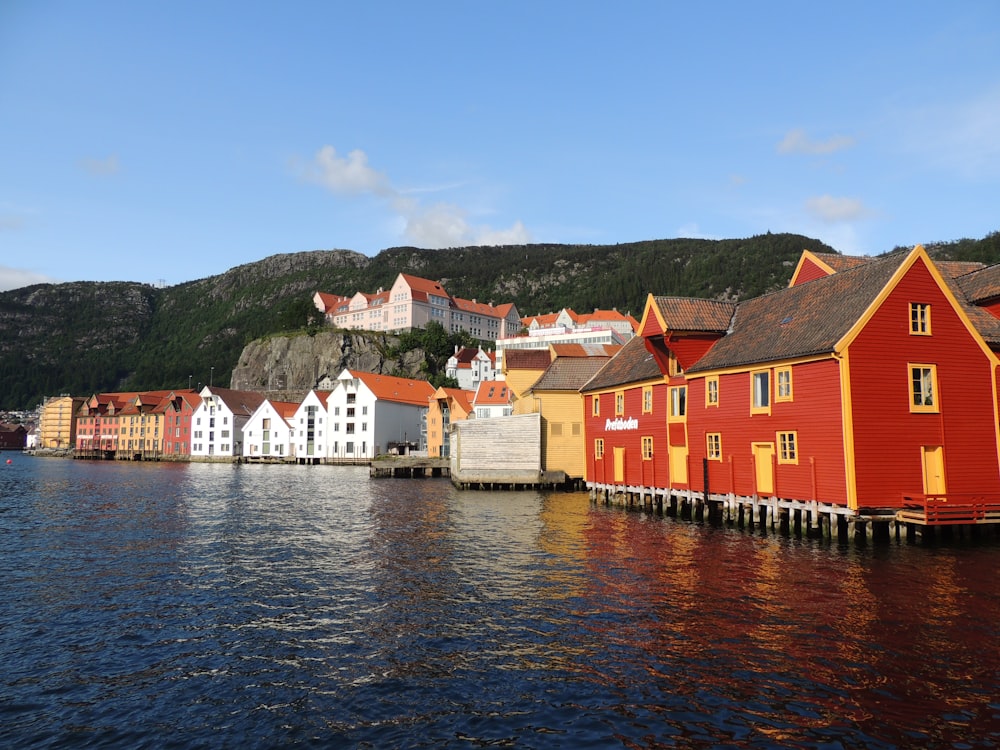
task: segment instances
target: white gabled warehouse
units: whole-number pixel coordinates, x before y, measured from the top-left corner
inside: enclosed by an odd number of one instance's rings
[[[327,438],[328,426],[326,401],[330,391],[313,389],[305,397],[290,420],[294,431],[295,456],[298,463],[318,463],[327,456]]]
[[[244,428],[244,450],[243,455],[250,459],[263,459],[282,460],[294,457],[295,453],[294,431],[291,422],[299,406],[299,403],[265,400],[249,419]]]
[[[265,398],[259,393],[205,386],[200,393],[202,401],[192,414],[191,458],[233,458],[243,456],[244,427]]]
[[[369,459],[389,450],[391,444],[416,443],[421,450],[425,449],[423,430],[429,401],[435,390],[427,381],[349,370],[345,369],[338,377],[327,399],[328,431],[328,457],[334,460],[356,460]]]

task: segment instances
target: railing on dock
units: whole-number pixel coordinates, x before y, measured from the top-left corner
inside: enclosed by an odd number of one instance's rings
[[[896,520],[930,526],[938,526],[972,524],[1000,524],[1000,498],[990,498],[980,495],[966,495],[951,494],[947,495],[927,495],[903,496],[904,508],[896,512]]]

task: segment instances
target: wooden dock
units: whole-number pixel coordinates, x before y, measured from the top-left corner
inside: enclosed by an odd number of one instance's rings
[[[406,478],[445,477],[450,476],[450,462],[448,458],[433,458],[408,455],[404,456],[378,456],[370,462],[370,477],[401,477]]]

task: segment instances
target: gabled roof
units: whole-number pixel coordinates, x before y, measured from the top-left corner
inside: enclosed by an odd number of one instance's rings
[[[661,329],[658,333],[682,332],[724,333],[729,329],[737,306],[736,302],[692,298],[670,297],[661,297],[650,295],[643,321],[643,331],[649,327],[646,325],[649,312],[653,312]]]
[[[473,392],[457,388],[453,388],[439,387],[431,397],[436,400],[447,400],[456,405],[467,414],[472,412],[473,408],[472,404]]]
[[[731,330],[714,345],[688,372],[693,372],[761,363],[833,352],[836,345],[850,330],[885,287],[907,256],[895,254],[861,264],[840,272],[738,303]]]
[[[662,373],[653,355],[646,347],[644,338],[636,336],[624,345],[580,390],[585,391],[593,391],[653,380],[662,382]]]
[[[440,283],[408,274],[400,273],[400,277],[405,281],[411,292],[411,296],[414,300],[426,302],[429,294],[450,299],[451,297]]]
[[[954,275],[958,285],[966,299],[975,304],[982,304],[1000,298],[1000,264],[977,268],[965,273],[966,274]]]
[[[429,398],[433,395],[434,389],[429,382],[423,380],[411,379],[352,370],[349,370],[351,376],[358,379],[365,384],[378,400],[415,405],[427,406]]]
[[[577,315],[576,320],[579,325],[591,325],[603,323],[628,323],[634,332],[638,330],[638,323],[633,316],[624,314],[615,309],[607,310],[595,309],[593,313],[583,314]]]
[[[479,355],[482,350],[478,348],[466,347],[461,347],[453,356],[457,363],[459,368],[468,368],[471,364]],[[494,360],[494,353],[482,351],[487,356],[491,362]]]
[[[350,300],[349,297],[321,292],[315,292],[314,299],[318,297],[323,307],[322,312],[327,313],[338,305]]]
[[[513,394],[504,381],[484,381],[480,383],[474,398],[474,402],[476,406],[495,405],[508,405],[512,402]]]
[[[552,357],[548,349],[505,349],[503,356],[503,365],[506,370],[545,370],[551,363]]]
[[[529,390],[533,392],[544,391],[577,391],[581,388],[609,361],[610,357],[591,357],[587,358],[557,358],[532,386]]]
[[[227,389],[211,386],[206,386],[206,390],[222,401],[233,414],[239,416],[251,416],[265,399],[264,395],[258,392]]]

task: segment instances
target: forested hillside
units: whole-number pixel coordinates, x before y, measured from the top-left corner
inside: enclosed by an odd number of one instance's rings
[[[539,245],[422,250],[414,248],[390,248],[371,258],[351,251],[337,250],[281,254],[234,268],[221,275],[162,289],[131,282],[37,285],[0,293],[0,409],[35,406],[44,396],[65,393],[84,395],[109,390],[177,388],[210,380],[225,386],[245,344],[267,334],[297,330],[319,321],[311,300],[314,291],[348,294],[390,286],[400,271],[442,282],[451,294],[490,303],[515,302],[522,315],[543,313],[569,306],[582,313],[597,308],[613,308],[639,316],[648,293],[731,299],[752,297],[786,284],[803,249],[832,253],[833,249],[816,240],[790,234],[768,234],[740,240],[660,240],[604,246]],[[934,256],[991,263],[1000,261],[1000,233],[978,240],[961,240],[927,247]]]

